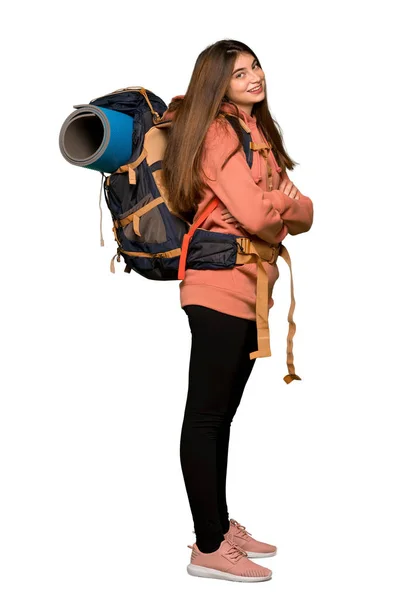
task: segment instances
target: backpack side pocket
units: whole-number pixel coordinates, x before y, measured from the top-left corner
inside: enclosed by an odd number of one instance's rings
[[[165,243],[167,240],[166,228],[161,214],[158,205],[164,202],[161,197],[154,199],[150,193],[143,198],[132,208],[119,216],[119,221],[123,229],[124,236],[131,242],[150,243]]]

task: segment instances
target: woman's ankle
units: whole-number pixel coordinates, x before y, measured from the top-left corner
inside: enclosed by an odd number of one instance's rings
[[[222,532],[224,536],[227,532],[228,532],[230,528],[230,523],[228,519],[226,522],[222,521]]]

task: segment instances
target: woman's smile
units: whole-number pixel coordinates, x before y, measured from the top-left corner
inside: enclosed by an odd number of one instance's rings
[[[254,94],[258,94],[262,92],[263,90],[261,82],[257,87],[253,87],[252,89],[248,90],[250,94],[251,93]]]

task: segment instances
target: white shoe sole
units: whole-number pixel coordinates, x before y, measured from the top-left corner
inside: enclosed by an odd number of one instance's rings
[[[246,551],[249,558],[254,558],[271,557],[276,555],[277,553],[277,549],[276,551],[269,553],[262,553],[252,552]]]
[[[238,582],[260,582],[270,580],[273,574],[263,577],[254,577],[240,576],[217,570],[210,568],[194,565],[190,563],[187,567],[187,571],[190,575],[199,577],[220,579]]]

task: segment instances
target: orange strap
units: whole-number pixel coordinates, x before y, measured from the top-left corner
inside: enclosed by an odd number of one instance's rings
[[[186,263],[189,243],[194,234],[196,230],[205,220],[211,212],[215,209],[218,204],[218,198],[214,198],[216,199],[211,200],[200,216],[198,218],[190,227],[188,232],[183,236],[182,245],[182,251],[179,263],[177,280],[183,280],[185,277]]]

